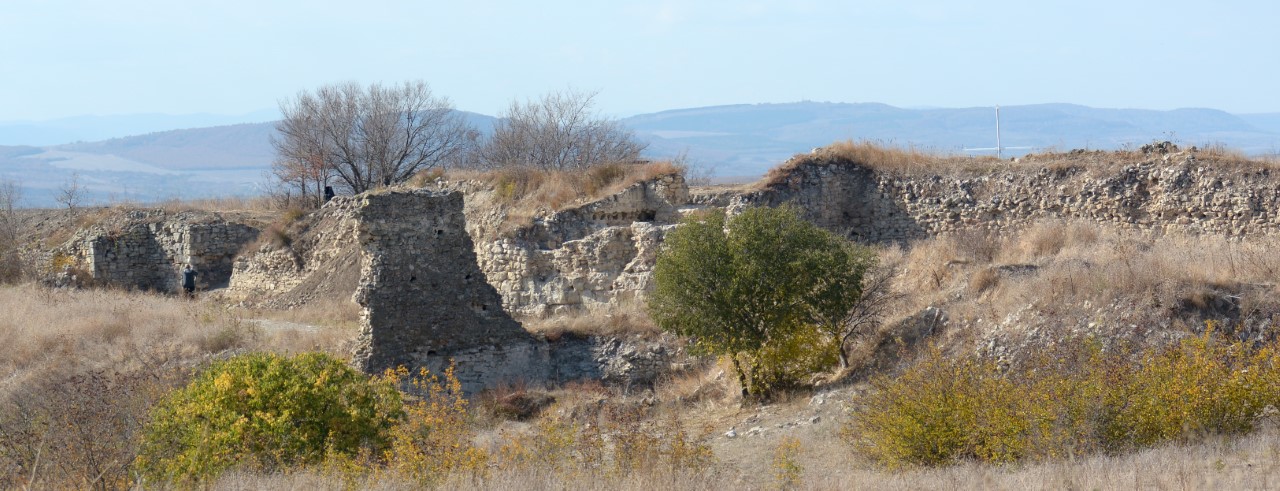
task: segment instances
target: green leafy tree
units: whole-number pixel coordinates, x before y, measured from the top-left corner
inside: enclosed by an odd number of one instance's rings
[[[320,353],[307,353],[289,357],[257,352],[217,362],[183,389],[176,391],[152,411],[134,467],[147,482],[190,482],[211,478],[236,465],[269,472],[319,463],[329,456],[354,456],[365,450],[376,456],[389,447],[389,431],[403,416],[401,396],[392,381],[368,377],[331,356]]]
[[[816,363],[794,363],[799,358],[812,359],[812,350],[833,355],[842,350],[843,338],[836,336],[852,308],[860,301],[863,274],[875,261],[870,251],[803,220],[793,206],[750,209],[728,220],[720,210],[692,215],[666,237],[654,271],[655,289],[649,300],[650,314],[662,329],[691,338],[694,351],[728,356],[733,362],[745,395],[766,395],[778,385],[815,370]],[[826,334],[820,341],[814,334]]]

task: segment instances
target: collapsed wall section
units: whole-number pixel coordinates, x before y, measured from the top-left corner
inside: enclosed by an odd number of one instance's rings
[[[666,347],[666,343],[642,339],[562,336],[552,342],[531,334],[505,313],[500,297],[478,265],[476,249],[469,234],[461,192],[421,191],[382,191],[334,199],[281,232],[288,240],[269,243],[237,259],[228,299],[264,306],[283,308],[320,303],[355,301],[361,308],[361,329],[352,358],[355,365],[371,374],[401,366],[411,369],[426,368],[438,374],[455,361],[455,374],[468,394],[508,384],[525,383],[535,386],[585,379],[601,380],[607,384],[628,387],[649,385],[683,353]],[[573,256],[560,254],[565,262]]]
[[[181,289],[180,272],[188,262],[198,271],[197,286],[202,289],[225,287],[230,280],[234,258],[240,249],[257,238],[260,230],[250,225],[228,221],[217,213],[189,212],[170,214],[160,210],[142,211],[129,211],[121,217],[111,217],[106,222],[80,232],[64,249],[97,283],[154,291],[175,292]]]
[[[466,231],[461,192],[392,191],[357,196],[353,215],[357,224],[356,232],[361,251],[361,279],[353,298],[363,309],[360,335],[352,362],[363,371],[374,373],[400,366],[441,370],[452,360],[458,364],[456,374],[468,393],[518,381],[543,383],[548,379],[549,349],[520,326],[502,309],[502,300],[477,266],[475,247]]]
[[[481,232],[485,227],[472,226],[470,230],[477,245],[478,260],[489,281],[501,293],[504,307],[514,315],[533,318],[615,307],[622,303],[643,299],[650,289],[650,273],[664,234],[676,224],[690,200],[688,187],[680,174],[669,174],[636,183],[613,195],[542,217],[508,235],[493,237]],[[482,220],[492,213],[483,194],[492,190],[473,190],[467,195],[469,215]]]

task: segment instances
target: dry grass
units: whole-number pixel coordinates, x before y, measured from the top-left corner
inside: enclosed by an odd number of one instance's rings
[[[225,197],[194,199],[180,199],[174,198],[148,204],[145,206],[161,209],[173,213],[194,210],[215,212],[238,211],[269,212],[279,211],[280,207],[277,200],[269,196],[231,196]],[[129,203],[121,203],[127,206]]]
[[[815,407],[803,393],[769,407],[740,407],[735,382],[725,366],[711,365],[673,376],[650,393],[625,396],[591,383],[546,392],[556,403],[523,423],[490,421],[487,446],[501,446],[515,436],[507,431],[530,431],[546,417],[586,422],[605,412],[645,415],[619,428],[648,428],[675,413],[688,428],[709,425],[717,430],[699,437],[716,451],[717,462],[695,469],[651,465],[620,472],[570,466],[557,469],[540,466],[493,467],[484,475],[453,474],[441,486],[452,489],[774,489],[779,474],[794,482],[794,489],[913,489],[942,487],[995,489],[1066,488],[1112,489],[1132,486],[1162,488],[1248,487],[1280,480],[1280,445],[1273,431],[1236,440],[1214,439],[1192,446],[1167,446],[1119,457],[1103,456],[1014,467],[965,464],[947,468],[893,472],[883,470],[847,451],[835,431],[845,412],[834,400]],[[1,394],[14,394],[18,386],[27,387],[51,371],[72,371],[79,367],[149,367],[141,353],[164,351],[175,360],[197,361],[225,349],[292,350],[294,345],[258,328],[244,327],[246,317],[257,316],[316,325],[347,325],[352,313],[319,308],[310,311],[248,312],[229,310],[214,303],[115,291],[54,291],[25,286],[0,289],[0,304],[15,314],[0,322],[0,340],[9,348],[0,353]],[[984,291],[983,296],[1004,295],[1015,285],[1043,274],[1057,262],[1092,256],[1098,261],[1117,261],[1121,251],[1102,257],[1106,250],[1135,240],[1118,232],[1080,224],[1046,223],[1007,237],[981,236],[1001,247],[946,238],[923,242],[909,250],[885,250],[885,260],[913,264],[926,257],[951,263],[940,287],[923,288],[923,295],[971,294],[969,273],[996,269],[1007,261],[1038,262],[1044,266],[1028,277],[1001,276],[999,284]],[[1143,253],[1125,252],[1131,257],[1168,270],[1161,273],[1199,282],[1232,275],[1259,276],[1277,261],[1260,253],[1272,244],[1246,244],[1207,238],[1171,237],[1153,240]],[[272,476],[245,472],[230,473],[212,485],[212,489],[420,489],[422,484],[389,471],[338,473],[321,469]],[[725,439],[721,433],[736,423],[740,434],[755,424],[769,429],[768,437]],[[933,284],[932,276],[922,268],[901,275],[899,282]],[[48,469],[36,483],[57,488],[59,472],[50,457]],[[823,408],[821,423],[783,428],[782,423],[808,418],[816,408]],[[857,399],[858,388],[834,390],[828,398]],[[1178,258],[1192,250],[1207,258],[1196,264]],[[138,416],[107,413],[115,422]],[[129,410],[147,407],[144,401],[122,407]]]
[[[632,490],[663,490],[779,489],[778,471],[792,469],[793,485],[785,489],[814,490],[857,489],[911,490],[922,489],[995,489],[1000,490],[1055,489],[1272,489],[1280,480],[1280,432],[1270,429],[1239,438],[1212,437],[1193,444],[1166,445],[1119,456],[1102,455],[1015,466],[998,466],[970,463],[944,467],[898,471],[886,471],[840,447],[835,439],[816,438],[802,432],[782,433],[772,437],[718,439],[718,460],[699,469],[675,469],[653,466],[622,473],[538,466],[517,468],[492,467],[485,475],[451,475],[440,485],[442,489],[479,490],[485,489]],[[354,488],[377,490],[421,489],[421,484],[389,472],[347,476],[319,470],[269,475],[240,472],[224,475],[210,489],[300,489],[333,490]],[[785,459],[777,458],[785,450]]]
[[[295,343],[276,344],[275,333],[264,331],[248,321],[254,313],[203,300],[185,300],[178,297],[107,289],[74,290],[70,289],[50,289],[28,284],[0,288],[0,306],[9,314],[0,319],[0,342],[6,349],[0,351],[0,394],[4,388],[52,370],[69,371],[109,367],[116,370],[134,369],[141,352],[162,351],[177,360],[194,360],[228,350],[290,351]],[[322,311],[302,311],[270,314],[283,320],[336,327],[344,330],[343,337],[352,333],[351,308]],[[319,329],[316,338],[327,346],[332,340]],[[330,318],[330,323],[317,321]],[[304,344],[314,345],[313,339]]]
[[[969,175],[1021,169],[1035,171],[1045,169],[1059,171],[1078,169],[1095,174],[1113,174],[1126,166],[1145,163],[1160,162],[1169,157],[1171,163],[1179,163],[1191,155],[1198,164],[1249,172],[1280,169],[1280,161],[1273,157],[1251,157],[1238,150],[1214,143],[1201,146],[1185,145],[1178,154],[1147,153],[1139,150],[1129,149],[1113,151],[1083,150],[1057,151],[1050,149],[1038,154],[1027,154],[1014,159],[1001,160],[991,156],[959,155],[911,146],[902,147],[875,141],[859,141],[847,140],[816,149],[807,154],[798,154],[780,165],[769,170],[763,178],[752,185],[749,189],[762,189],[785,182],[792,170],[799,166],[827,162],[853,162],[879,172],[905,176],[934,175]]]
[[[466,170],[452,170],[443,175],[446,180],[459,182],[468,181],[479,182],[489,190],[486,208],[502,210],[506,217],[498,227],[499,233],[506,233],[530,222],[533,218],[612,195],[636,183],[669,174],[685,174],[686,168],[678,164],[666,161],[640,164],[609,163],[575,171],[546,171],[529,168],[512,168],[482,172]],[[434,182],[429,177],[414,182]]]
[[[1190,445],[1170,445],[1121,456],[1100,456],[1024,466],[1007,467],[972,464],[897,473],[888,473],[871,468],[855,466],[838,475],[810,477],[800,489],[841,489],[856,488],[894,490],[937,489],[978,489],[1001,490],[1050,489],[1272,489],[1280,482],[1280,442],[1274,429],[1237,439],[1214,439]]]
[[[245,315],[257,318],[332,329],[349,332],[353,337],[360,324],[361,309],[359,305],[350,301],[345,302],[316,302],[304,304],[295,308],[284,310],[256,309],[248,311]]]
[[[565,334],[572,334],[584,336],[600,336],[637,335],[650,337],[659,335],[661,331],[648,315],[642,302],[632,301],[595,309],[578,311],[570,315],[558,315],[545,318],[521,319],[523,326],[528,330],[554,340]]]
[[[107,289],[81,290],[44,288],[30,284],[0,287],[0,342],[5,348],[0,351],[0,487],[66,488],[71,487],[123,487],[130,480],[127,467],[136,448],[135,436],[151,404],[189,377],[192,370],[214,358],[238,351],[259,350],[282,352],[313,351],[343,352],[339,347],[354,331],[335,329],[265,329],[248,320],[247,313],[215,302]]]
[[[968,342],[996,334],[1017,338],[1030,332],[1037,338],[1023,341],[1052,342],[1058,334],[1083,330],[1143,343],[1163,343],[1202,328],[1204,320],[1217,319],[1243,337],[1268,335],[1273,314],[1280,311],[1276,296],[1276,277],[1280,273],[1279,238],[1261,237],[1245,240],[1185,234],[1154,235],[1079,222],[1047,221],[1001,236],[973,232],[918,241],[909,250],[883,249],[882,262],[898,265],[902,273],[897,279],[895,289],[905,294],[892,317],[903,318],[931,305],[942,307],[953,323],[953,334]]]
[[[726,485],[724,475],[687,470],[673,471],[667,470],[619,475],[602,472],[566,475],[548,468],[514,470],[494,470],[481,479],[468,476],[453,476],[439,485],[439,489],[464,491],[477,490],[530,490],[596,491],[601,489],[646,491],[661,490],[711,490],[736,488]],[[333,491],[355,489],[377,491],[422,490],[422,484],[406,478],[387,474],[349,479],[321,472],[296,472],[266,476],[249,473],[233,473],[225,476],[211,486],[210,490],[248,490],[252,489]]]
[[[671,374],[654,388],[657,400],[662,402],[677,410],[697,409],[710,410],[731,405],[739,400],[740,388],[732,375],[732,367],[728,360],[721,360],[715,363],[708,363],[704,366]]]

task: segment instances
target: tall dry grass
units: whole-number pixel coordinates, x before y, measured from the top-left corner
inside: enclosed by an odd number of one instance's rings
[[[677,163],[662,161],[641,164],[627,163],[609,163],[592,166],[584,170],[564,171],[549,171],[523,167],[508,168],[489,171],[453,170],[442,175],[449,181],[477,181],[492,190],[487,208],[502,210],[506,217],[497,229],[502,232],[508,232],[528,222],[534,217],[565,209],[574,205],[588,202],[614,194],[636,183],[670,174],[684,175],[687,168]],[[429,178],[418,181],[430,182]]]
[[[0,488],[54,488],[87,487],[113,489],[127,486],[130,481],[128,466],[136,449],[136,435],[150,406],[171,389],[185,382],[193,370],[217,356],[244,350],[293,351],[335,351],[355,331],[330,329],[266,329],[248,320],[249,313],[214,302],[107,289],[79,290],[45,288],[31,284],[0,286],[0,333],[0,415]]]
[[[281,211],[280,201],[270,196],[226,196],[220,197],[189,199],[173,198],[141,205],[162,209],[172,213],[195,210],[215,212],[238,211],[269,212]],[[138,204],[120,203],[125,206]]]
[[[1103,455],[1018,466],[997,466],[966,462],[956,466],[889,472],[839,452],[806,452],[802,441],[797,461],[801,470],[792,489],[805,490],[868,489],[884,490],[957,489],[990,490],[1065,489],[1118,490],[1151,489],[1273,489],[1280,481],[1280,432],[1269,430],[1245,437],[1212,439],[1188,445],[1168,445],[1119,456]],[[731,473],[659,470],[618,475],[604,473],[568,475],[548,469],[496,470],[480,478],[458,476],[445,482],[443,489],[476,490],[498,489],[617,490],[703,490],[776,489],[777,482],[769,479],[742,480]],[[333,490],[347,489],[394,490],[422,489],[415,481],[382,474],[347,481],[322,472],[305,471],[286,474],[265,475],[232,472],[213,484],[209,489],[224,490],[260,489]],[[762,467],[770,466],[769,461],[760,461]]]
[[[1084,222],[1042,221],[1021,230],[998,235],[977,231],[938,237],[914,243],[909,249],[885,249],[881,261],[897,265],[902,273],[896,280],[896,290],[906,293],[895,314],[901,318],[931,305],[942,307],[969,340],[999,330],[1010,336],[1035,330],[1041,341],[1050,341],[1063,332],[1091,328],[1095,334],[1110,334],[1140,342],[1164,342],[1203,328],[1203,320],[1216,319],[1241,337],[1274,335],[1269,328],[1280,307],[1276,294],[1276,279],[1280,269],[1280,257],[1273,253],[1280,244],[1280,237],[1233,238],[1179,233],[1151,234]]]
[[[845,140],[815,149],[808,154],[798,154],[785,163],[769,170],[761,181],[761,187],[781,181],[790,170],[797,166],[812,162],[843,160],[855,162],[880,171],[910,174],[946,167],[971,167],[977,165],[991,165],[999,161],[993,157],[977,157],[961,156],[911,145],[901,146],[868,140]]]
[[[1274,429],[1239,438],[1218,438],[1187,445],[1168,445],[1119,456],[1104,455],[1021,466],[997,466],[969,463],[951,467],[914,470],[900,473],[890,473],[873,468],[854,465],[835,475],[812,476],[798,489],[869,489],[892,490],[946,489],[1018,490],[1037,489],[1086,489],[1109,490],[1150,489],[1272,489],[1280,482],[1280,435]]]
[[[582,310],[566,315],[555,315],[544,318],[523,319],[522,324],[527,330],[544,335],[550,339],[554,339],[565,334],[572,334],[584,336],[604,336],[635,335],[654,337],[661,335],[661,331],[648,314],[642,301],[622,301],[601,308]]]
[[[782,164],[769,170],[763,178],[752,185],[751,189],[760,189],[784,182],[791,171],[797,167],[815,163],[838,161],[852,162],[879,172],[903,176],[984,174],[997,171],[1018,170],[1037,171],[1043,169],[1057,170],[1078,169],[1098,175],[1114,174],[1126,166],[1147,163],[1166,165],[1178,164],[1191,157],[1196,164],[1242,172],[1278,169],[1275,157],[1251,157],[1236,149],[1213,143],[1200,146],[1184,145],[1179,154],[1171,155],[1155,153],[1150,154],[1132,149],[1110,151],[1077,149],[1068,151],[1049,149],[1015,158],[1002,160],[992,156],[964,155],[910,145],[906,146],[871,140],[846,140],[815,149],[809,153],[796,155]]]

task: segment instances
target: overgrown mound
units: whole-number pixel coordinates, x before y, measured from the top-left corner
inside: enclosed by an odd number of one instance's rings
[[[263,232],[258,242],[249,245],[236,259],[228,293],[230,299],[264,307],[279,308],[297,307],[314,303],[348,303],[360,280],[360,247],[356,238],[356,222],[348,212],[347,202],[355,198],[339,198],[322,209],[309,213],[298,210],[289,210]]]
[[[460,190],[465,193],[469,231],[478,243],[503,237],[511,237],[557,213],[588,207],[593,203],[610,198],[635,185],[654,181],[666,176],[676,176],[682,185],[685,167],[675,163],[663,161],[635,163],[610,163],[592,166],[583,171],[552,171],[518,167],[481,172],[473,171],[454,171],[435,176],[427,175],[417,181],[421,185]]]
[[[893,285],[898,299],[891,318],[906,318],[934,308],[939,321],[933,330],[953,353],[977,352],[1012,363],[1073,336],[1093,336],[1110,346],[1123,344],[1155,350],[1201,331],[1210,320],[1241,341],[1264,343],[1280,335],[1274,320],[1280,313],[1274,274],[1280,270],[1280,259],[1273,253],[1280,238],[1265,236],[1245,240],[1177,232],[1157,235],[1079,221],[1044,220],[1029,227],[999,234],[977,230],[915,242],[909,249],[882,248],[882,261],[897,271]]]
[[[793,172],[802,167],[840,162],[852,163],[879,172],[902,176],[953,176],[976,175],[1007,171],[1037,171],[1043,169],[1085,171],[1096,175],[1111,174],[1127,166],[1143,164],[1171,164],[1187,158],[1202,165],[1244,173],[1276,169],[1276,160],[1250,158],[1241,152],[1219,145],[1182,148],[1166,140],[1138,147],[1113,151],[1076,149],[1068,151],[1047,150],[1004,160],[991,156],[949,154],[914,146],[900,147],[873,141],[848,140],[815,149],[806,154],[798,154],[768,171],[766,175],[753,186],[758,190],[785,182]]]

